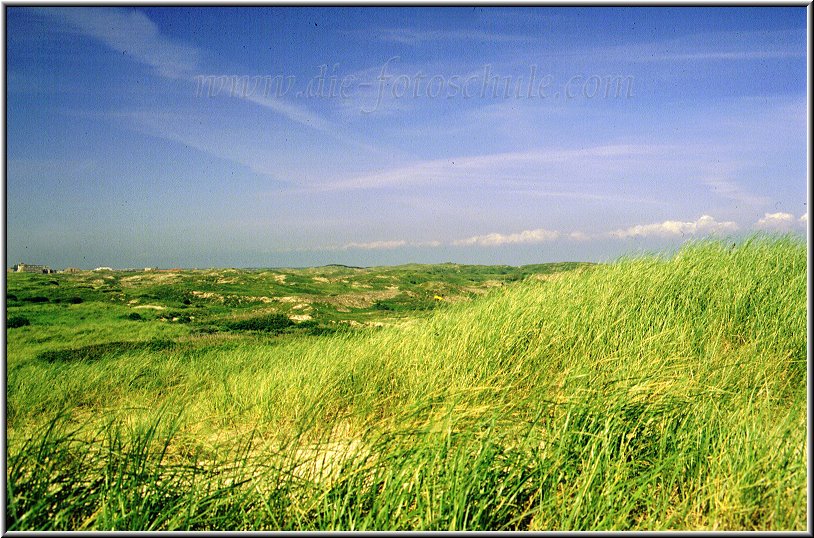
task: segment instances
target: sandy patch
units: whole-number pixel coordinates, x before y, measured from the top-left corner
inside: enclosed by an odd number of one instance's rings
[[[191,292],[193,296],[203,299],[214,299],[224,303],[224,295],[213,292],[204,292],[195,290]]]
[[[337,479],[344,463],[349,463],[355,461],[359,463],[370,460],[372,456],[370,448],[347,427],[339,426],[334,428],[329,438],[339,440],[319,442],[302,446],[294,451],[292,460],[296,465],[293,470],[295,476],[308,480],[321,483],[329,483]]]
[[[137,305],[139,306],[134,306],[133,309],[148,309],[159,310],[163,310],[167,307],[156,305]]]
[[[272,303],[273,299],[266,296],[247,296],[241,298],[252,302],[261,302],[265,304]]]
[[[390,287],[384,290],[362,293],[344,294],[331,297],[323,297],[319,301],[339,307],[354,308],[367,308],[371,306],[378,300],[393,298],[399,294],[400,290],[396,287]],[[338,307],[337,310],[342,311]]]
[[[273,300],[278,302],[285,303],[308,303],[312,302],[310,298],[305,296],[297,297],[287,296],[282,297],[274,297]]]
[[[148,283],[162,283],[173,282],[179,278],[180,274],[176,272],[148,272],[126,277],[120,279],[120,284],[127,286],[135,284]]]

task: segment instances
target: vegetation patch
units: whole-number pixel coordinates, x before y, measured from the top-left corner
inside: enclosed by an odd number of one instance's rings
[[[7,319],[7,328],[17,328],[30,325],[31,324],[29,319],[25,317],[21,316],[12,316]]]
[[[50,301],[48,297],[40,296],[33,296],[29,297],[25,297],[21,300],[25,302],[36,303],[46,303]]]
[[[37,359],[49,363],[61,362],[62,363],[96,361],[108,357],[125,353],[140,352],[155,352],[167,350],[177,347],[176,342],[165,340],[153,340],[149,341],[121,341],[90,345],[73,348],[67,348],[44,351],[37,355]]]
[[[174,296],[271,297],[274,302],[212,300],[183,311],[181,298],[146,316],[196,314],[190,323],[132,323],[123,318],[169,280],[134,274],[98,284],[102,290],[121,281],[126,297],[81,289],[93,276],[66,275],[57,288],[29,275],[8,274],[9,291],[18,297],[84,294],[88,301],[70,308],[11,303],[8,316],[31,317],[32,328],[7,331],[7,525],[10,530],[341,530],[636,530],[807,530],[807,245],[794,237],[756,236],[740,242],[705,241],[689,244],[674,254],[642,256],[604,265],[495,267],[450,264],[351,269],[337,267],[285,270],[285,280],[270,270],[173,271]],[[313,317],[295,324],[291,316]]]
[[[231,330],[238,331],[259,331],[268,332],[274,334],[281,334],[296,324],[288,318],[285,314],[274,313],[237,320],[225,323],[225,327]]]
[[[159,318],[165,321],[169,321],[181,323],[190,323],[193,319],[191,315],[187,313],[183,312],[173,311],[168,311],[162,313]]]

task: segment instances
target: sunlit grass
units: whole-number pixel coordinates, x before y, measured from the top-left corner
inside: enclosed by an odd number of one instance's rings
[[[8,363],[8,524],[10,529],[439,529],[625,530],[674,529],[806,529],[806,247],[798,238],[758,236],[737,244],[709,241],[688,245],[671,257],[640,257],[498,288],[473,302],[447,305],[427,317],[397,326],[318,336],[274,339],[220,335],[183,339],[160,349],[124,346],[100,348],[99,356],[49,362],[33,357]],[[132,341],[155,338],[133,332]]]

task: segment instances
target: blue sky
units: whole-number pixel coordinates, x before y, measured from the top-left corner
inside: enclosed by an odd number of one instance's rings
[[[674,248],[693,237],[745,235],[756,230],[804,232],[807,228],[806,103],[806,8],[538,8],[199,8],[142,6],[137,8],[55,8],[7,7],[7,265],[22,262],[85,267],[237,267],[442,262],[523,264],[567,260],[606,261],[627,253]]]

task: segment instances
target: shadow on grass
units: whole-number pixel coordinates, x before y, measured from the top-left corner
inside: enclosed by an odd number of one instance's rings
[[[37,359],[49,363],[66,362],[87,362],[99,360],[106,356],[114,355],[127,352],[142,351],[154,352],[177,348],[179,344],[170,340],[153,340],[149,341],[120,341],[95,344],[73,348],[68,348],[44,351],[37,355]]]

